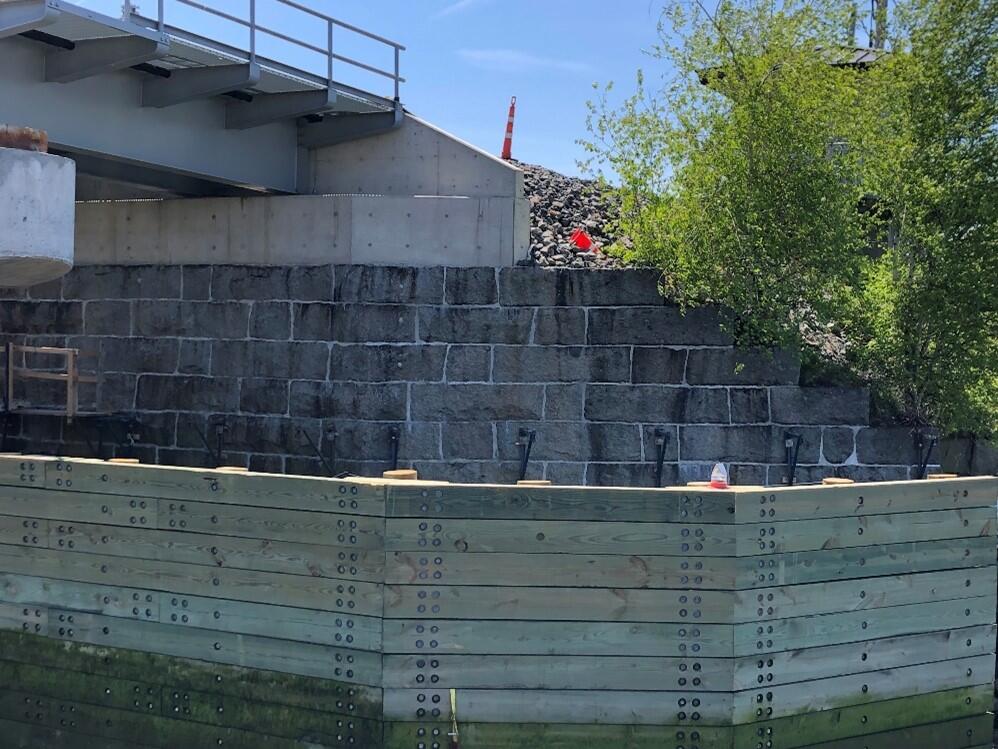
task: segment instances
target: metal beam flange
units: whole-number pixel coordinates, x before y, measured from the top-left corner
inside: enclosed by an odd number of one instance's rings
[[[226,105],[226,128],[239,130],[257,127],[279,121],[293,119],[330,110],[336,105],[336,93],[328,89],[317,90],[254,95],[252,102],[231,102]]]
[[[169,42],[164,38],[149,38],[129,35],[77,41],[73,50],[53,50],[47,53],[45,63],[45,81],[67,83],[129,67],[166,56],[169,50]]]
[[[193,100],[207,98],[232,92],[256,85],[260,81],[261,73],[259,65],[255,63],[240,64],[171,70],[168,78],[152,78],[143,82],[142,106],[162,108]]]
[[[394,130],[402,124],[404,117],[404,111],[401,105],[397,104],[394,110],[386,112],[364,113],[351,113],[326,116],[321,122],[303,124],[300,133],[299,144],[308,148],[315,148],[334,145],[368,137]]]
[[[49,0],[8,0],[0,3],[0,39],[16,35],[41,28],[55,21],[60,14],[56,3]]]

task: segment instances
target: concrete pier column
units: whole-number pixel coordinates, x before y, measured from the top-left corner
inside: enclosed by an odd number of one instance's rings
[[[59,277],[72,268],[74,255],[75,186],[75,163],[70,159],[45,153],[0,147],[0,287],[16,287],[33,285]]]

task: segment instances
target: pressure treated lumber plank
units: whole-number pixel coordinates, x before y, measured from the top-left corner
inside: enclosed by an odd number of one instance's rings
[[[48,749],[93,749],[96,737],[12,720],[0,719],[0,733],[4,738],[4,746],[10,749],[37,749],[41,747]],[[152,749],[152,745],[135,741],[122,741],[102,736],[99,744],[102,749]]]
[[[993,716],[982,715],[939,724],[920,726],[885,732],[868,736],[843,739],[811,745],[803,749],[869,749],[874,746],[878,749],[959,749],[963,747],[979,746],[981,741],[990,741],[993,728]]]
[[[566,621],[552,622],[541,621],[463,620],[399,620],[385,619],[383,627],[384,650],[386,654],[431,655],[437,653],[492,655],[665,656],[680,656],[694,654],[703,657],[730,657],[732,653],[732,626],[703,624],[695,627],[673,624]]]
[[[975,627],[886,638],[855,643],[804,648],[756,657],[744,657],[733,661],[733,689],[737,691],[843,675],[984,655],[993,652],[995,641],[995,625],[989,624]]]
[[[295,739],[306,734],[312,740],[334,745],[339,743],[335,737],[345,728],[356,734],[372,736],[380,733],[380,722],[337,713],[333,710],[319,711],[235,698],[231,696],[113,678],[103,674],[92,674],[0,661],[1,683],[12,685],[20,692],[57,700],[105,707],[218,726],[226,726],[248,731]]]
[[[903,635],[934,631],[946,631],[959,628],[990,624],[995,620],[996,594],[992,594],[980,597],[895,606],[869,610],[852,611],[814,616],[805,616],[766,622],[749,622],[735,625],[733,629],[733,647],[736,657],[798,649],[820,645],[862,642]]]
[[[416,484],[388,486],[386,513],[391,518],[442,518],[605,521],[669,523],[694,522],[707,523],[732,523],[735,510],[735,494],[731,492],[692,492],[686,489],[595,488],[573,487],[539,487],[476,485],[431,486]]]
[[[952,539],[915,542],[854,548],[811,551],[742,558],[738,560],[738,580],[735,587],[742,589],[762,587],[769,585],[793,585],[844,579],[852,579],[960,568],[993,566],[994,560],[995,540],[989,537],[961,538],[957,546]]]
[[[265,539],[252,539],[227,536],[80,523],[56,523],[51,529],[47,547],[127,557],[290,574],[381,582],[385,556],[381,551]],[[0,515],[0,530],[4,525],[4,517]],[[20,518],[13,525],[24,524]]]
[[[237,473],[197,468],[110,464],[106,461],[73,458],[39,461],[46,474],[46,485],[52,489],[64,489],[137,498],[158,498],[301,510],[332,511],[346,514],[384,516],[385,485],[361,480],[342,480],[329,478],[252,473]]]
[[[43,489],[0,488],[0,516],[11,516],[39,518],[70,523],[97,523],[144,528],[155,528],[158,520],[156,498],[138,499],[125,497]]]
[[[11,573],[106,585],[110,583],[127,587],[156,590],[172,593],[251,601],[264,601],[275,604],[370,616],[380,615],[382,607],[381,585],[357,581],[219,568],[152,560],[145,560],[17,546],[0,545],[0,569]]]
[[[385,551],[447,551],[530,553],[624,554],[642,555],[652,548],[659,554],[690,557],[709,556],[737,556],[736,525],[690,525],[655,523],[589,522],[565,521],[450,519],[422,520],[389,518],[385,525]]]
[[[929,725],[966,717],[982,716],[992,709],[994,693],[988,684],[960,689],[930,693],[863,705],[800,714],[795,716],[758,723],[737,725],[733,729],[733,747],[752,747],[761,737],[773,742],[774,749],[797,749],[816,741],[829,742],[897,729],[903,726]]]
[[[46,636],[62,640],[128,649],[140,649],[164,655],[301,675],[378,687],[381,677],[380,654],[331,646],[161,624],[154,622],[133,620],[49,607]],[[0,616],[0,626],[8,626],[8,619]]]
[[[143,714],[71,701],[57,700],[8,689],[0,689],[0,718],[23,720],[24,708],[30,703],[32,721],[38,725],[88,736],[92,742],[101,742],[105,737],[130,742],[139,740],[162,749],[173,749],[180,746],[198,749],[221,746],[235,746],[247,749],[302,749],[301,742],[230,728],[186,721],[166,719],[154,714]],[[329,743],[318,746],[335,746]]]
[[[991,654],[878,671],[810,680],[806,682],[765,687],[737,692],[733,694],[734,724],[749,723],[798,714],[820,711],[850,705],[859,705],[901,697],[993,683],[995,656]]]
[[[998,576],[994,567],[985,567],[870,578],[857,582],[853,580],[790,586],[782,586],[735,592],[736,602],[733,623],[756,622],[863,609],[870,610],[913,603],[976,597],[995,590],[998,585]],[[704,591],[703,595],[705,602],[712,591]]]
[[[998,479],[990,477],[966,477],[946,480],[861,483],[838,486],[803,486],[741,491],[737,493],[737,506],[733,522],[742,523],[758,522],[762,519],[760,513],[765,512],[766,520],[779,521],[842,517],[891,513],[993,506],[998,499]]]
[[[428,683],[448,688],[471,689],[547,689],[736,691],[842,675],[881,670],[988,654],[994,647],[994,626],[987,625],[969,629],[909,636],[849,645],[805,649],[759,658],[751,657],[739,659],[600,656],[544,656],[416,655],[386,655],[384,661],[384,687],[415,688]]]
[[[612,656],[522,656],[436,655],[429,658],[424,655],[386,655],[384,659],[384,687],[389,688],[417,688],[427,683],[449,688],[468,689],[609,690],[656,690],[731,691],[733,660],[701,657],[695,663],[685,658]]]
[[[579,724],[622,723],[637,725],[724,725],[730,720],[732,701],[731,693],[703,693],[692,698],[685,692],[641,691],[559,690],[488,690],[468,689],[458,691],[458,713],[462,721],[500,723],[575,723]],[[449,690],[428,688],[422,689],[385,688],[384,693],[385,721],[413,721],[424,717],[430,719],[449,716]],[[698,702],[694,709],[692,699]],[[692,719],[694,711],[699,718]]]
[[[340,614],[334,615],[311,609],[181,595],[150,590],[88,584],[21,575],[0,574],[0,600],[6,603],[72,609],[76,611],[230,632],[333,645],[362,650],[381,650],[381,618]]]
[[[578,621],[588,617],[600,621],[703,623],[730,623],[735,599],[730,591],[674,591],[630,589],[457,586],[386,586],[384,593],[384,618],[511,619]]]
[[[746,524],[739,527],[739,556],[758,554],[847,548],[896,543],[995,536],[996,519],[994,507],[957,510],[927,511],[915,513],[885,514],[852,518],[837,518]]]
[[[367,718],[381,718],[381,689],[329,679],[308,677],[268,670],[254,669],[113,647],[61,640],[15,631],[0,631],[0,659],[52,669],[61,669],[122,679],[149,682],[173,691],[203,691],[250,701],[263,702]]]
[[[360,549],[380,549],[384,547],[383,534],[384,522],[382,518],[343,514],[338,512],[320,512],[214,504],[192,501],[158,500],[158,527],[188,532],[327,545]]]
[[[35,518],[9,517],[0,515],[0,544],[35,546],[42,548],[49,548],[49,521],[45,519]]]
[[[746,589],[776,585],[786,585],[960,568],[988,566],[994,564],[995,540],[988,538],[962,539],[961,549],[956,551],[952,540],[923,541],[870,547],[789,553],[738,559],[727,557],[702,557],[692,561],[686,557],[647,555],[478,553],[449,551],[391,552],[386,555],[386,584],[430,584],[509,586],[546,586],[554,579],[566,587],[674,589]],[[545,570],[545,575],[536,575],[537,570]]]

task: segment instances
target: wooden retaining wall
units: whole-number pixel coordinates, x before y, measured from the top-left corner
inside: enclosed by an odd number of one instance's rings
[[[482,486],[312,478],[114,464],[88,460],[0,456],[0,733],[14,747],[377,747],[431,749],[449,748],[456,721],[460,747],[724,749],[873,748],[945,749],[990,747],[996,600],[995,534],[998,479],[981,478],[782,489],[620,489]]]

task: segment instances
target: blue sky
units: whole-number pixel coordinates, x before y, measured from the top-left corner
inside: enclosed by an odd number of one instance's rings
[[[490,152],[500,152],[510,96],[517,95],[517,114],[514,137],[513,157],[569,173],[577,173],[576,160],[583,155],[574,141],[585,135],[586,100],[593,96],[592,83],[614,80],[623,91],[631,88],[636,68],[652,63],[641,51],[655,42],[658,3],[644,0],[413,0],[409,2],[336,0],[344,16],[356,18],[368,28],[380,29],[409,46],[403,60],[407,78],[403,100],[412,111]]]
[[[404,104],[415,114],[494,154],[500,152],[510,96],[517,96],[518,103],[513,157],[568,173],[577,173],[576,160],[583,156],[575,141],[585,135],[586,100],[593,96],[592,83],[616,81],[619,94],[632,89],[636,68],[656,69],[657,64],[641,52],[655,42],[659,3],[655,0],[299,0],[305,4],[408,46],[402,57]],[[258,17],[282,31],[297,33],[323,47],[325,43],[325,29],[304,24],[305,17],[278,9],[272,0],[259,0]],[[365,45],[343,33],[338,35],[337,50],[388,67],[391,58],[384,50]],[[176,26],[212,27],[212,22],[168,0],[168,19],[185,17]],[[81,4],[117,16],[121,0],[75,0]],[[249,0],[200,0],[235,14],[244,13]],[[261,52],[285,59],[301,56],[296,49],[280,49],[276,42],[269,51],[260,43]],[[155,12],[156,0],[134,0],[146,15]],[[237,31],[217,28],[217,37],[229,40]],[[336,77],[351,82],[345,68]],[[320,69],[320,59],[303,63]]]

